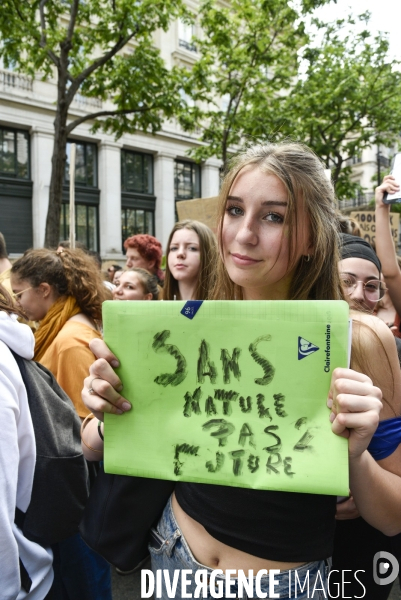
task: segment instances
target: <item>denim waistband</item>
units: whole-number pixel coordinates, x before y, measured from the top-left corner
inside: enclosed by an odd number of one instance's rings
[[[226,579],[225,574],[200,563],[194,557],[188,544],[181,532],[175,518],[170,498],[156,529],[152,533],[152,540],[150,544],[150,549],[153,569],[167,569],[172,575],[173,571],[185,569],[194,574],[198,570],[206,571],[208,577],[213,582],[223,580],[223,586]],[[327,561],[322,560],[308,563],[295,569],[281,570],[274,574],[275,587],[274,592],[280,594],[279,598],[313,598],[317,600],[328,597],[321,589],[327,590],[327,578],[329,566]],[[258,577],[261,591],[269,592],[269,574],[263,574]],[[232,592],[236,591],[238,587],[238,577],[230,576],[230,580],[233,584]],[[253,573],[256,578],[257,573]]]

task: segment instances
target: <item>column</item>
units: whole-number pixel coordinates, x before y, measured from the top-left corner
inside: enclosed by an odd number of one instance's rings
[[[167,152],[160,152],[155,156],[154,167],[154,183],[156,199],[156,237],[162,244],[164,252],[165,250],[169,235],[175,223],[175,208],[174,185],[174,161],[175,155]]]
[[[203,198],[207,198],[216,196],[219,194],[220,186],[220,167],[222,163],[220,160],[214,159],[212,158],[207,160],[202,164],[201,171],[201,189]]]
[[[52,129],[44,129],[37,127],[33,127],[31,131],[30,143],[31,163],[31,176],[33,183],[32,212],[33,238],[33,244],[35,248],[43,247],[44,243],[46,222],[49,200],[49,192],[52,164],[51,160],[53,151],[54,139],[54,133]]]
[[[99,222],[100,228],[100,251],[101,255],[104,260],[123,259],[122,252],[121,209],[121,145],[114,142],[104,141],[99,144],[98,177],[98,183],[100,190]]]

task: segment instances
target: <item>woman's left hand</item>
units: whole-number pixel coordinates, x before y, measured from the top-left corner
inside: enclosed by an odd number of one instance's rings
[[[336,368],[333,372],[327,404],[331,409],[330,420],[332,424],[332,431],[338,435],[349,439],[349,459],[358,458],[367,448],[378,425],[380,412],[382,408],[382,391],[373,385],[371,379],[365,375],[350,369]]]

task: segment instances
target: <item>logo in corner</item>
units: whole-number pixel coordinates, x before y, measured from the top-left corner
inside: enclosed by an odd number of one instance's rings
[[[373,578],[376,584],[384,586],[393,583],[397,578],[399,573],[400,567],[398,560],[391,553],[384,551],[379,551],[374,555],[373,562]]]
[[[300,360],[314,353],[319,350],[319,347],[299,336],[298,339],[298,360]]]

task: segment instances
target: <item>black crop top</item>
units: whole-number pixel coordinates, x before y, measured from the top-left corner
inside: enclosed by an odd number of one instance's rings
[[[257,557],[284,562],[309,562],[326,558],[332,555],[335,524],[336,497],[332,496],[247,489],[213,485],[178,482],[175,488],[175,495],[180,506],[188,515],[201,524],[212,537],[228,545]]]

